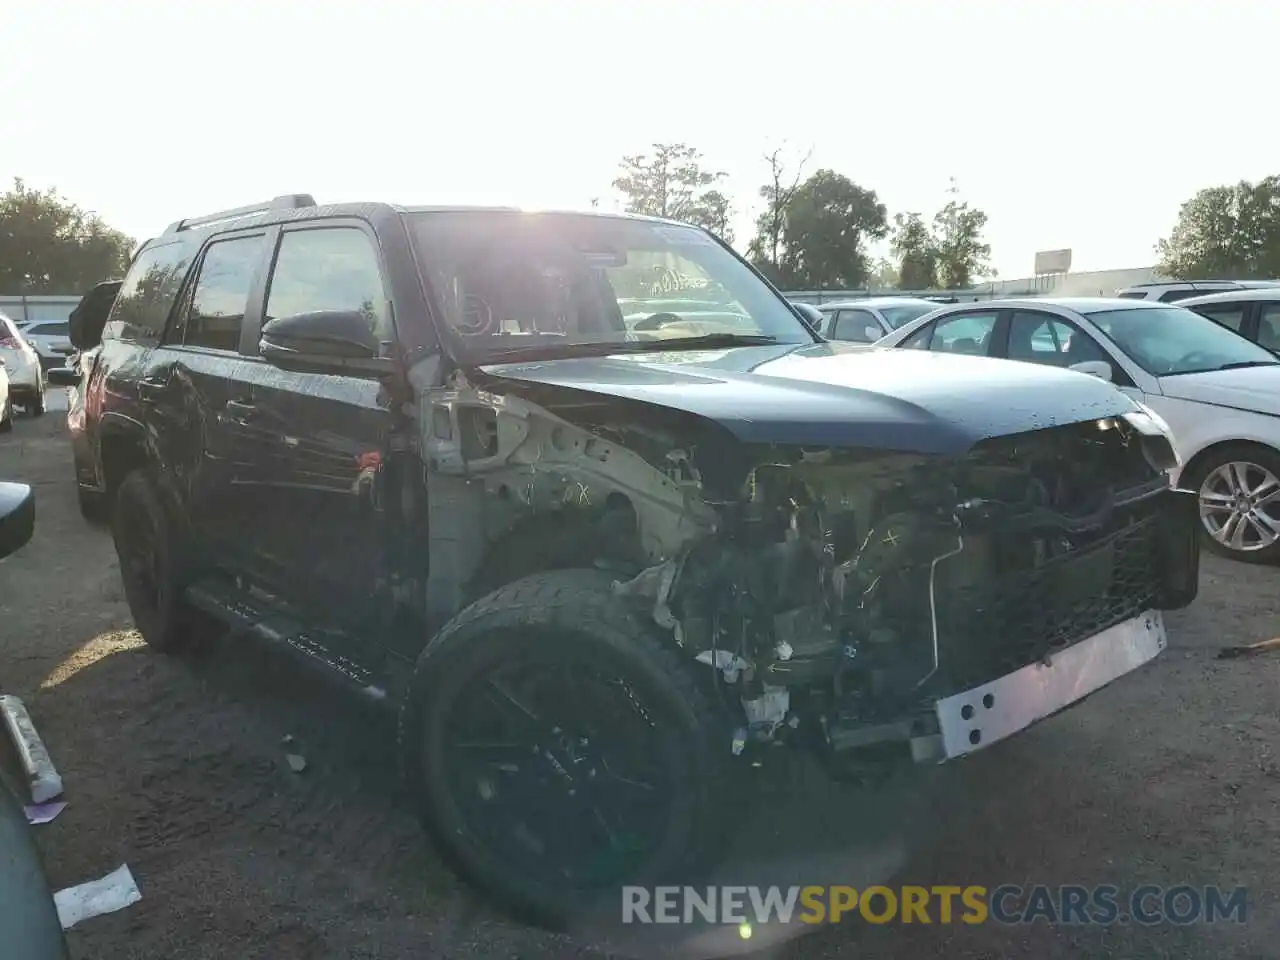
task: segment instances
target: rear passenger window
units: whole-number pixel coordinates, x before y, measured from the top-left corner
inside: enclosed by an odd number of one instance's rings
[[[179,239],[149,247],[138,254],[127,272],[109,317],[109,334],[124,340],[157,341],[164,328],[190,264],[194,250],[190,243]]]
[[[326,227],[290,231],[283,234],[272,273],[264,321],[278,317],[320,311],[354,311],[362,314],[379,341],[388,342],[394,339],[382,274],[376,249],[367,234],[355,227]]]
[[[1274,352],[1280,351],[1280,303],[1272,302],[1262,304],[1259,321],[1257,341],[1259,345]]]
[[[238,351],[240,335],[254,273],[261,255],[263,237],[259,235],[216,241],[209,245],[204,254],[190,300],[183,341],[186,345],[231,351]]]
[[[1214,321],[1235,331],[1240,333],[1246,308],[1246,304],[1238,303],[1218,303],[1194,306],[1190,308]]]

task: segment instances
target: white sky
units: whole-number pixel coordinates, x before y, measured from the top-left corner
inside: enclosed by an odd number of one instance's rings
[[[744,248],[767,147],[784,140],[815,152],[809,170],[829,166],[878,192],[891,211],[936,209],[953,174],[967,199],[988,212],[994,264],[1004,278],[1027,276],[1036,250],[1070,246],[1077,270],[1142,266],[1154,262],[1153,245],[1173,224],[1179,203],[1203,186],[1280,173],[1280,125],[1275,123],[1280,3],[1257,0],[1002,2],[995,0],[738,0],[427,0],[158,2],[154,0],[13,0],[1,14],[0,183],[22,175],[32,186],[51,186],[141,240],[171,220],[291,192],[310,192],[323,201],[383,199],[403,203],[493,203],[580,208],[596,196],[610,209],[617,159],[657,141],[688,141],[729,174]],[[1224,132],[1233,118],[1250,118],[1238,133]]]

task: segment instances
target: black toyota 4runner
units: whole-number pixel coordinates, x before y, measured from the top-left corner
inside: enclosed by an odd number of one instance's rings
[[[560,925],[603,892],[705,865],[723,839],[731,771],[779,741],[814,750],[843,773],[949,760],[998,742],[1154,658],[1166,644],[1161,612],[1190,604],[1199,584],[1195,497],[1169,489],[1173,452],[1162,421],[1109,384],[1083,374],[1016,362],[909,350],[860,352],[821,340],[773,287],[712,234],[683,224],[639,217],[363,204],[322,206],[298,195],[174,224],[140,249],[114,301],[82,389],[81,482],[113,507],[112,526],[129,605],[147,643],[166,652],[194,641],[212,619],[280,641],[399,710],[403,767],[425,824],[455,869],[527,916]]]

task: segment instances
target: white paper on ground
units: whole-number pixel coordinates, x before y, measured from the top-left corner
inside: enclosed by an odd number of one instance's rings
[[[54,894],[54,900],[62,927],[65,931],[85,919],[121,910],[141,900],[141,894],[127,865],[123,865],[99,880],[91,881],[61,890]]]
[[[33,825],[38,825],[50,822],[58,816],[67,806],[67,801],[53,801],[48,803],[28,805],[24,808],[28,822]]]

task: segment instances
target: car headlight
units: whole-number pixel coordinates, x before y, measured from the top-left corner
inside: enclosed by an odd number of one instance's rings
[[[1134,400],[1135,405],[1140,409],[1123,414],[1123,419],[1141,435],[1143,448],[1152,465],[1161,470],[1171,470],[1179,467],[1183,464],[1175,446],[1173,432],[1167,422],[1157,413],[1142,401]]]

